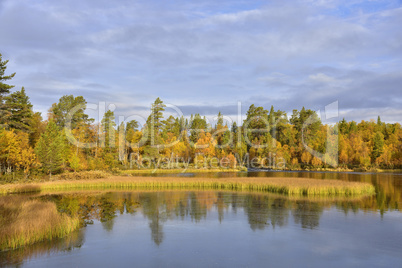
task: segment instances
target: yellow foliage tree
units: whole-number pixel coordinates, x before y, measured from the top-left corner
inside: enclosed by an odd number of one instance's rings
[[[23,169],[25,174],[28,174],[30,169],[39,165],[37,158],[32,147],[29,146],[29,137],[27,133],[21,132],[16,133],[12,130],[10,131],[4,130],[0,132],[0,162],[2,167],[9,170],[18,170]]]

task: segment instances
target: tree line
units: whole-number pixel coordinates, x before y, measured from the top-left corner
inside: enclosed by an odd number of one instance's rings
[[[340,168],[400,168],[402,164],[402,129],[399,123],[383,123],[379,116],[377,121],[348,122],[344,119],[334,125],[326,125],[321,122],[316,112],[309,109],[294,110],[289,117],[285,111],[275,110],[272,105],[270,110],[252,105],[248,109],[245,119],[240,126],[235,122],[228,122],[219,111],[215,124],[209,123],[205,116],[194,114],[190,118],[169,116],[165,118],[164,113],[166,106],[158,97],[151,106],[151,111],[144,125],[140,127],[139,121],[133,120],[116,125],[115,113],[110,110],[105,112],[100,122],[96,122],[86,114],[87,102],[83,96],[64,95],[50,107],[46,121],[39,112],[33,112],[33,107],[24,89],[11,92],[13,86],[8,83],[16,74],[6,75],[7,60],[3,61],[0,53],[0,174],[5,175],[16,171],[27,176],[33,172],[39,174],[53,174],[65,171],[132,169],[141,167],[137,163],[148,163],[147,167],[152,167],[151,163],[156,159],[174,159],[178,162],[197,163],[209,161],[218,165],[232,168],[247,161],[253,161],[257,166],[290,169],[315,169],[332,167],[327,157],[335,157]],[[278,166],[278,161],[284,165]]]

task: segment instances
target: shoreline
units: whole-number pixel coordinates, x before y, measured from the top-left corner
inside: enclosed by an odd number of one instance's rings
[[[402,175],[402,169],[374,169],[366,170],[342,168],[334,169],[327,168],[313,169],[276,169],[254,168],[211,168],[213,169],[195,168],[180,169],[174,168],[176,169],[136,169],[108,171],[104,170],[92,170],[76,172],[66,172],[50,176],[44,174],[26,178],[19,177],[18,175],[14,177],[15,181],[2,180],[2,176],[0,176],[0,185],[13,184],[27,184],[51,181],[55,180],[55,178],[67,178],[67,180],[74,180],[73,176],[81,177],[83,173],[87,176],[95,178],[105,178],[111,176],[133,176],[133,177],[145,175],[172,174],[194,174],[223,173],[233,173],[266,172],[291,172],[332,173],[381,174],[391,174]],[[91,173],[98,174],[95,176],[91,175]]]
[[[131,174],[129,173],[138,174],[142,174],[165,173],[184,173],[182,174],[191,173],[200,173],[223,172],[284,172],[329,172],[340,173],[345,172],[368,173],[393,173],[400,172],[402,175],[402,169],[383,169],[377,168],[369,169],[353,168],[355,169],[345,168],[328,168],[306,169],[280,169],[258,168],[250,168],[244,167],[242,168],[212,168],[210,169],[198,168],[166,169],[141,169],[119,170],[118,173],[121,174]]]

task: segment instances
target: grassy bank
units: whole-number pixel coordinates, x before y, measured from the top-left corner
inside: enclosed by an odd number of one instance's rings
[[[79,227],[79,222],[78,218],[72,218],[64,214],[60,214],[57,210],[55,204],[50,202],[44,202],[37,200],[30,200],[29,198],[18,196],[9,196],[5,197],[0,197],[0,250],[13,249],[26,245],[32,244],[39,241],[48,240],[58,237],[63,237]]]
[[[303,195],[307,196],[316,195],[326,196],[337,195],[345,196],[364,195],[371,195],[375,193],[374,187],[370,184],[357,182],[350,182],[335,180],[320,180],[304,178],[268,177],[262,177],[254,178],[250,177],[244,178],[192,178],[170,177],[132,177],[114,176],[106,179],[88,180],[60,181],[55,181],[39,183],[31,185],[32,188],[38,190],[60,190],[75,189],[79,190],[90,189],[194,189],[237,190],[244,191],[263,191],[291,195]],[[13,193],[20,190],[23,185],[13,184],[9,184],[0,186],[0,194]]]

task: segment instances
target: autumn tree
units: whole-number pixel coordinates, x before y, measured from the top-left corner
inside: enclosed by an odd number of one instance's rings
[[[9,131],[5,130],[0,130],[0,174],[2,170],[17,171],[21,169],[23,170],[26,176],[28,176],[30,169],[37,166],[37,159],[33,149],[29,145],[28,133],[19,132],[17,133],[13,130]]]
[[[212,136],[209,132],[200,131],[199,139],[198,139],[195,145],[195,154],[204,157],[204,156],[208,158],[214,157],[216,154],[215,146],[217,141],[213,141]]]

